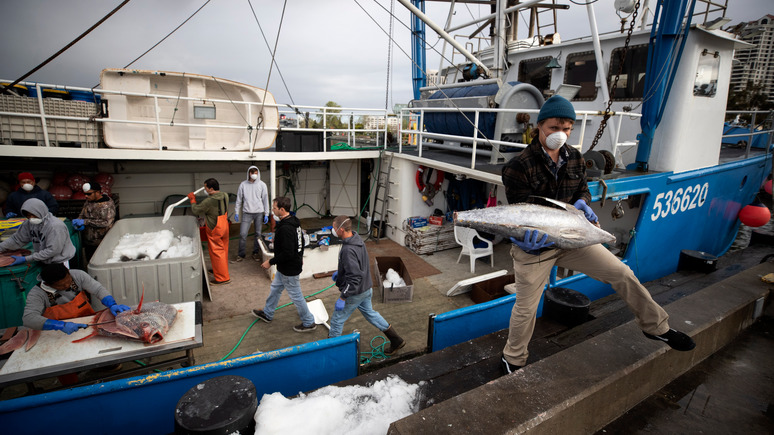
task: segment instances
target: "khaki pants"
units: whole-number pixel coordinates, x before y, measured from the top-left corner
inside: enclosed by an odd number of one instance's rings
[[[646,288],[642,286],[630,268],[600,244],[572,250],[550,250],[537,255],[527,254],[517,246],[513,245],[510,252],[513,259],[516,285],[516,300],[511,314],[508,339],[503,352],[507,361],[512,364],[522,366],[526,364],[529,353],[527,347],[534,331],[537,310],[544,288],[548,281],[551,268],[555,265],[584,273],[591,278],[611,285],[635,315],[639,327],[645,332],[656,335],[664,334],[669,330],[667,313],[653,300]]]

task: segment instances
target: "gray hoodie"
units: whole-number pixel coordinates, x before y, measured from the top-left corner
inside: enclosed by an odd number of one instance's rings
[[[47,318],[43,316],[43,312],[48,308],[52,306],[49,296],[50,294],[56,303],[53,305],[60,305],[72,301],[77,295],[79,291],[84,290],[89,293],[92,305],[97,301],[100,301],[110,294],[101,283],[90,277],[86,272],[72,268],[69,272],[73,282],[73,286],[69,289],[61,291],[55,289],[43,283],[39,275],[38,279],[39,283],[28,292],[23,317],[23,325],[31,329],[42,330]]]
[[[360,294],[372,288],[372,281],[368,253],[363,241],[356,232],[350,237],[342,240],[342,247],[339,254],[336,285],[339,289],[341,293],[341,298],[346,299],[347,297]]]
[[[261,213],[268,214],[270,210],[268,199],[268,190],[267,186],[260,178],[260,172],[256,166],[250,166],[247,171],[247,179],[241,182],[238,189],[235,207],[235,213],[240,215],[244,213],[257,214]],[[258,179],[254,181],[250,180],[249,173],[252,168],[258,170]]]
[[[27,262],[38,261],[46,264],[53,263],[63,263],[74,257],[76,250],[70,238],[68,229],[64,222],[50,213],[45,203],[38,199],[33,198],[24,202],[21,208],[22,214],[28,212],[43,219],[41,224],[32,224],[29,220],[25,221],[11,237],[0,244],[0,251],[23,248],[27,243],[32,242],[34,252],[26,258]]]

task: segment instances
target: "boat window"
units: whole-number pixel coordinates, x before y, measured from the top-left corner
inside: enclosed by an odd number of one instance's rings
[[[709,51],[705,49],[701,54],[699,58],[693,92],[694,96],[707,97],[715,97],[717,90],[717,83],[720,60],[718,52],[714,51]]]
[[[648,44],[630,46],[627,50],[620,76],[618,82],[613,100],[642,100],[644,93],[645,73],[646,73],[648,53]],[[619,69],[620,57],[624,47],[614,49],[611,55],[609,72],[608,73],[608,89],[612,89],[614,78]]]
[[[545,68],[553,57],[547,56],[538,58],[530,59],[519,62],[518,77],[518,82],[527,83],[533,85],[543,93],[549,89],[550,89],[551,75],[551,69]]]
[[[564,83],[576,85],[582,87],[573,101],[584,101],[595,100],[597,93],[597,87],[596,83],[597,77],[597,66],[593,51],[574,53],[567,56]]]
[[[194,119],[216,119],[216,111],[214,106],[194,106]]]

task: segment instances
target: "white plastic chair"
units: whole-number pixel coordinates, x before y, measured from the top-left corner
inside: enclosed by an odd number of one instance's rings
[[[480,236],[475,229],[464,227],[454,226],[455,241],[463,247],[457,261],[458,264],[462,256],[467,254],[470,258],[471,273],[475,273],[475,260],[481,257],[490,256],[491,266],[494,267],[493,250],[493,243],[490,241]],[[487,247],[479,248],[474,247],[474,239],[487,243]]]

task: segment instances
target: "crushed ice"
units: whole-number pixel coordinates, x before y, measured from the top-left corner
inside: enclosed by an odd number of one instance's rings
[[[323,387],[307,395],[303,394],[293,399],[287,399],[280,393],[267,394],[262,397],[255,415],[256,425],[256,434],[277,434],[288,435],[301,434],[332,435],[355,434],[359,435],[378,434],[386,434],[390,423],[417,412],[420,396],[420,388],[422,384],[409,384],[396,376],[391,376],[370,386]]]
[[[383,283],[384,288],[401,287],[407,286],[404,280],[393,268],[389,268],[385,275],[385,279]]]
[[[161,230],[161,231],[138,234],[124,234],[120,239],[111,256],[106,262],[113,263],[126,261],[176,258],[187,257],[195,254],[193,242],[193,238],[182,235],[175,237],[171,230]]]

